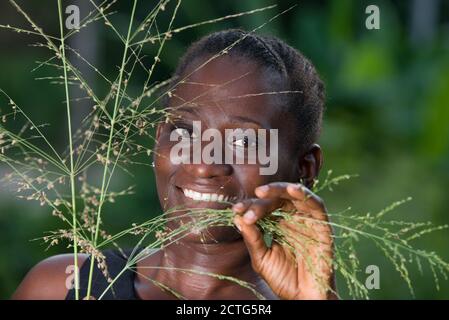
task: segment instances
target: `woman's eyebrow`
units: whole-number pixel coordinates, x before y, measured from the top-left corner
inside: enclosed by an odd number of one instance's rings
[[[230,122],[237,124],[247,123],[252,124],[260,128],[264,128],[264,126],[259,122],[250,117],[233,115],[226,114],[226,118],[230,120]],[[198,110],[198,105],[186,104],[176,109],[176,113],[186,113],[194,115],[199,117]]]
[[[174,112],[179,113],[187,113],[192,114],[198,116],[198,112],[197,110],[198,106],[197,105],[187,104],[182,106],[181,106],[178,108],[174,109]]]
[[[253,119],[248,117],[243,116],[239,116],[229,115],[227,117],[234,123],[248,123],[253,124],[261,128],[265,127],[260,124],[260,123]]]

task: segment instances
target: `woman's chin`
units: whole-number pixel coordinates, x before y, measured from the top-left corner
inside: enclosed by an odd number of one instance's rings
[[[181,209],[192,210],[202,210],[207,211],[208,209],[213,210],[222,210],[229,209],[232,207],[233,203],[229,202],[212,202],[200,201],[196,201],[189,199],[185,199],[185,200],[176,204],[176,207]]]
[[[225,226],[213,226],[202,230],[194,231],[190,230],[185,236],[183,236],[181,241],[184,242],[203,244],[216,244],[233,242],[238,240],[242,238],[240,234],[235,227]]]
[[[167,223],[168,230],[175,230],[183,226],[188,226],[186,232],[181,236],[183,241],[196,242],[206,244],[214,244],[222,242],[231,242],[239,239],[242,237],[235,226],[209,226],[205,228],[196,229],[197,222],[203,219],[207,219],[209,214],[208,209],[217,210],[229,209],[232,205],[228,203],[198,202],[191,202],[187,201],[182,203],[183,204],[178,203],[172,208],[179,208],[170,215],[171,221]]]
[[[214,227],[210,227],[206,229],[201,231],[200,234],[195,235],[204,243],[210,244],[224,242],[232,242],[242,238],[240,234],[235,227],[221,226]]]

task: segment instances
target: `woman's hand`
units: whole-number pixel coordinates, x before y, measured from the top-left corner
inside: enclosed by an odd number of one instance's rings
[[[236,214],[234,222],[242,235],[250,254],[253,269],[262,276],[274,293],[282,299],[329,299],[336,298],[332,263],[333,251],[332,230],[330,225],[326,223],[328,218],[322,200],[305,187],[300,184],[277,182],[258,187],[255,191],[257,198],[245,200],[233,206],[233,210]],[[288,241],[294,247],[295,255],[286,244],[279,243],[274,240],[271,247],[267,247],[264,241],[262,232],[255,222],[277,209],[293,213],[290,219],[283,219],[279,221],[280,226]]]

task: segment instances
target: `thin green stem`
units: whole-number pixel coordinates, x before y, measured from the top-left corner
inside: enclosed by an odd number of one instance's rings
[[[60,27],[61,43],[61,49],[63,66],[64,72],[64,80],[66,100],[67,117],[68,127],[69,144],[70,154],[70,179],[71,189],[72,211],[72,219],[73,241],[74,258],[75,274],[75,296],[76,300],[79,300],[79,284],[78,261],[78,243],[77,228],[76,209],[75,184],[74,157],[72,136],[71,115],[68,84],[67,66],[66,64],[65,45],[64,32],[62,11],[61,0],[58,0],[59,23]]]
[[[116,117],[120,99],[120,92],[123,78],[123,74],[125,69],[127,59],[127,54],[129,46],[129,42],[136,8],[137,0],[134,0],[133,5],[127,36],[125,43],[121,66],[119,74],[118,86],[111,123],[109,138],[106,157],[103,173],[100,202],[98,207],[97,218],[95,231],[95,235],[93,241],[93,246],[96,247],[97,243],[100,226],[101,219],[101,215],[105,197],[105,190],[111,150],[112,148],[112,142],[114,134],[114,129]],[[91,290],[92,284],[92,280],[95,257],[92,255],[91,257],[87,293],[87,297],[90,297]]]

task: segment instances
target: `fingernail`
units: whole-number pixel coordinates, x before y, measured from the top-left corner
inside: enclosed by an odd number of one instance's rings
[[[234,206],[233,206],[235,210],[238,210],[243,209],[244,206],[243,203],[239,202],[239,203],[234,204]]]
[[[246,223],[250,224],[256,221],[257,219],[255,212],[252,210],[248,210],[244,215],[243,217]]]
[[[256,188],[257,190],[258,191],[264,193],[268,191],[269,189],[269,187],[267,186],[261,186]]]

